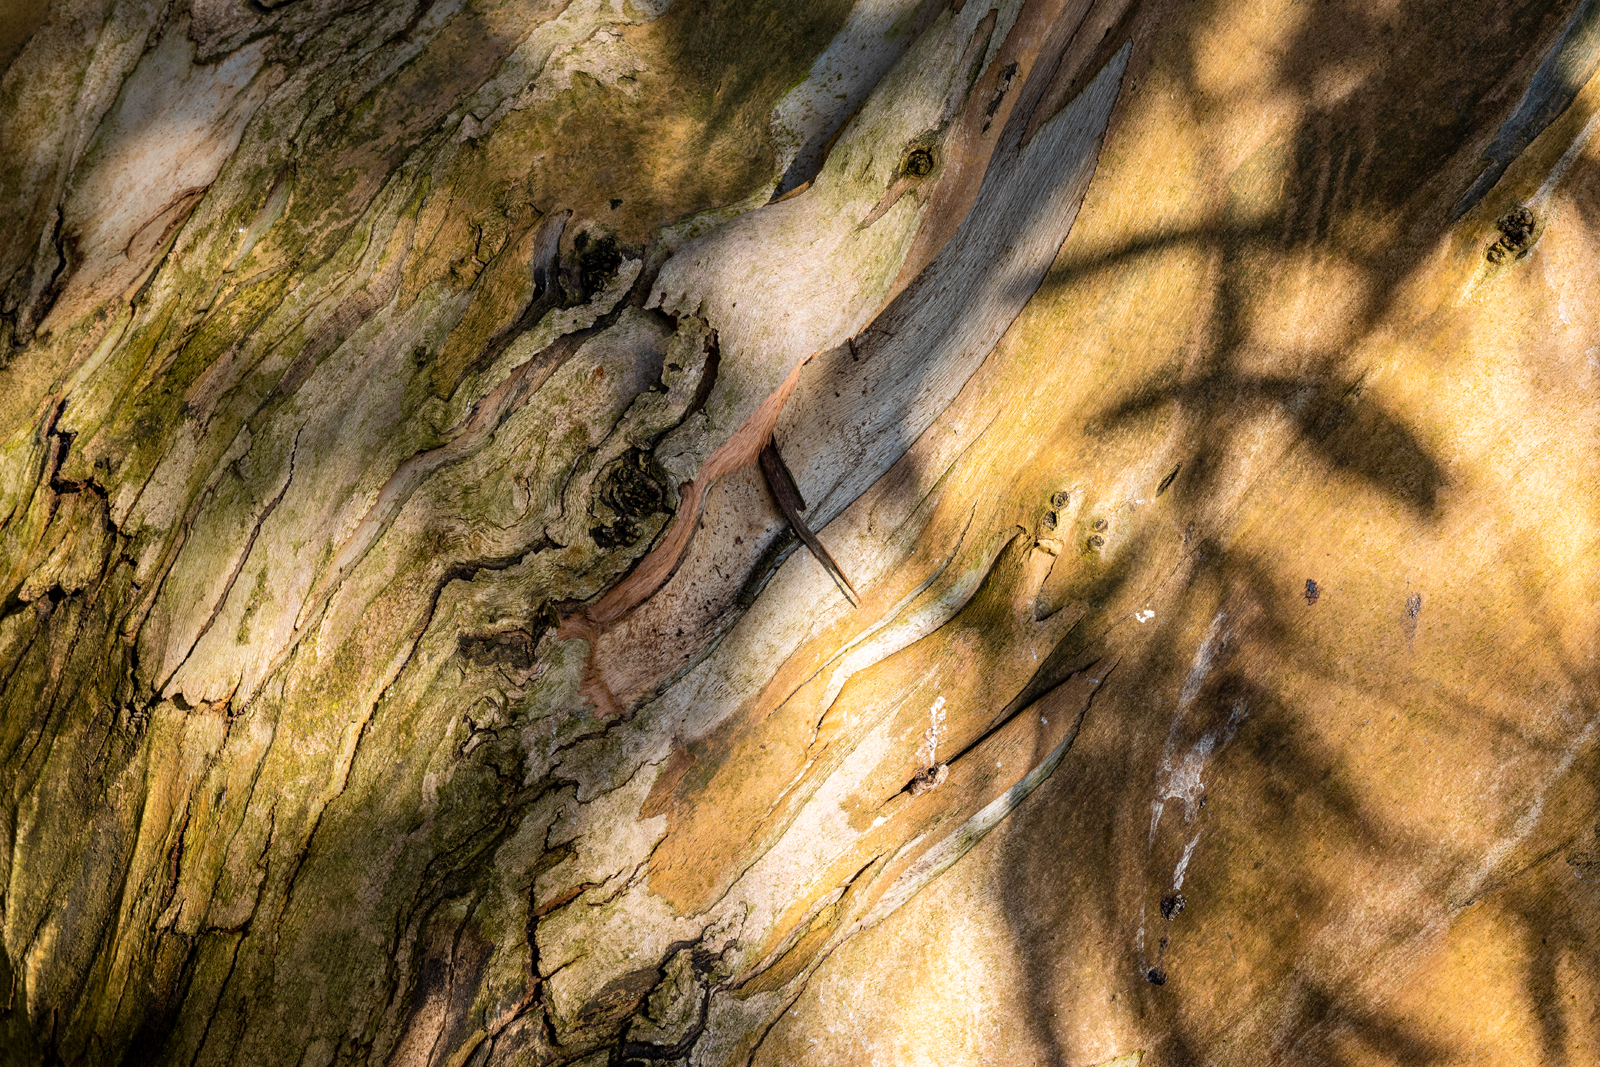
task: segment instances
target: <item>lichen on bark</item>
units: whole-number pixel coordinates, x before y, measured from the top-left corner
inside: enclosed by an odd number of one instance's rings
[[[1592,1049],[1594,933],[1579,924],[1594,816],[1593,551],[1592,285],[1595,89],[1574,82],[1509,157],[1494,148],[1524,86],[1591,66],[1577,4],[1192,4],[1178,0],[866,0],[785,7],[755,0],[305,0],[253,3],[63,0],[0,46],[0,346],[0,1056],[12,1063],[446,1064],[985,1060],[1323,1062],[1352,1052],[1443,1063],[1479,1005],[1524,999],[1493,1053],[1579,1059]],[[786,474],[836,573],[801,549],[765,478]],[[1450,221],[1487,145],[1498,172],[1479,207]],[[1442,970],[1483,993],[1417,1001],[1406,987]],[[1479,943],[1518,961],[1516,978],[1459,960]],[[1526,213],[1517,256],[1484,259]]]

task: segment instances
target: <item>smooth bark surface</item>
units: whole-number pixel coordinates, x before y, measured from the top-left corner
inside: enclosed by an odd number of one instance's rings
[[[55,0],[18,6],[0,38],[0,1064],[1118,1064],[1577,1064],[1600,1055],[1600,644],[1600,142],[1600,8],[1595,1],[865,0],[786,5],[757,0]]]

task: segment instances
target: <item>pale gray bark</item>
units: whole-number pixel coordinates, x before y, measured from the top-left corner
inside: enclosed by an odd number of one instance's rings
[[[821,4],[525,0],[61,0],[0,39],[0,335],[10,356],[0,374],[0,1063],[334,1064],[929,1062],[1441,1062],[1516,1054],[1569,1063],[1594,1050],[1595,897],[1594,448],[1594,203],[1591,5],[867,0]],[[800,544],[755,459],[775,444],[842,579]],[[1452,1047],[1477,1011],[1520,1005],[1483,1045]],[[1444,1009],[1408,996],[1442,958]]]

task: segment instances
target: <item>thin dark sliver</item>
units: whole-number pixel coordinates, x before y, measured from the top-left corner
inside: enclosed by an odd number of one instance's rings
[[[775,443],[769,440],[759,453],[760,466],[768,486],[785,517],[801,540],[847,591],[853,603],[859,604],[861,598],[852,584],[812,530],[806,524],[798,513],[806,508],[805,502]]]

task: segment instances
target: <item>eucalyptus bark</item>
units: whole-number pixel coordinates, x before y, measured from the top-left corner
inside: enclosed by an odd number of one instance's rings
[[[898,0],[56,0],[16,6],[0,49],[0,965],[0,1064],[328,1064],[1585,1062],[1600,1048],[1600,826],[1597,815],[1600,254],[1600,6],[1592,1]]]

